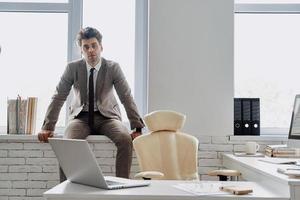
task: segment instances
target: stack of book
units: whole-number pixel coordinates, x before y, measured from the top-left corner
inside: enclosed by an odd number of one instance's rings
[[[287,145],[267,145],[265,149],[265,154],[270,157],[274,157],[291,158],[296,158],[300,157],[300,156],[296,149],[292,148],[288,148]]]
[[[37,102],[37,97],[28,97],[27,99],[23,99],[19,96],[15,99],[8,99],[7,104],[7,133],[10,134],[27,134],[32,135],[35,131],[36,120]]]

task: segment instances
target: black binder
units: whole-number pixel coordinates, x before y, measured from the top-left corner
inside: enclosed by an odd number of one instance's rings
[[[260,135],[260,103],[259,98],[234,98],[234,135]]]

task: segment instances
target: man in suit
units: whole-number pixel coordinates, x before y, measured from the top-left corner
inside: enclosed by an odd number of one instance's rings
[[[48,142],[48,138],[53,136],[56,123],[61,109],[72,87],[73,89],[73,96],[69,114],[70,120],[66,128],[64,137],[75,139],[85,139],[89,134],[104,135],[111,139],[117,147],[116,166],[116,176],[128,178],[129,176],[132,158],[132,139],[141,134],[141,129],[145,126],[138,112],[128,84],[118,63],[101,58],[102,46],[102,36],[99,31],[94,28],[87,27],[79,31],[77,37],[77,41],[81,49],[81,52],[84,58],[69,63],[66,68],[56,88],[56,91],[47,110],[42,129],[38,135],[39,140],[43,142]],[[133,131],[130,136],[128,129],[122,124],[121,119],[120,109],[113,92],[114,87],[121,102],[124,106]],[[60,171],[61,182],[65,180],[64,174]]]

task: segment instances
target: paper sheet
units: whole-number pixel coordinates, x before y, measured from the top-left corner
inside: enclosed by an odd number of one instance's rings
[[[229,193],[222,191],[219,189],[222,184],[223,183],[218,183],[200,182],[196,182],[194,183],[187,183],[177,184],[173,186],[176,187],[176,188],[193,194],[198,196],[207,195],[229,195]]]

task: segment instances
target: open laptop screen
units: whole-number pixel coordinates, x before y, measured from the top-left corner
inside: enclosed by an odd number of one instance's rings
[[[300,140],[300,93],[298,96],[297,94],[295,98],[294,105],[292,115],[290,127],[289,134],[289,139],[295,139]]]

